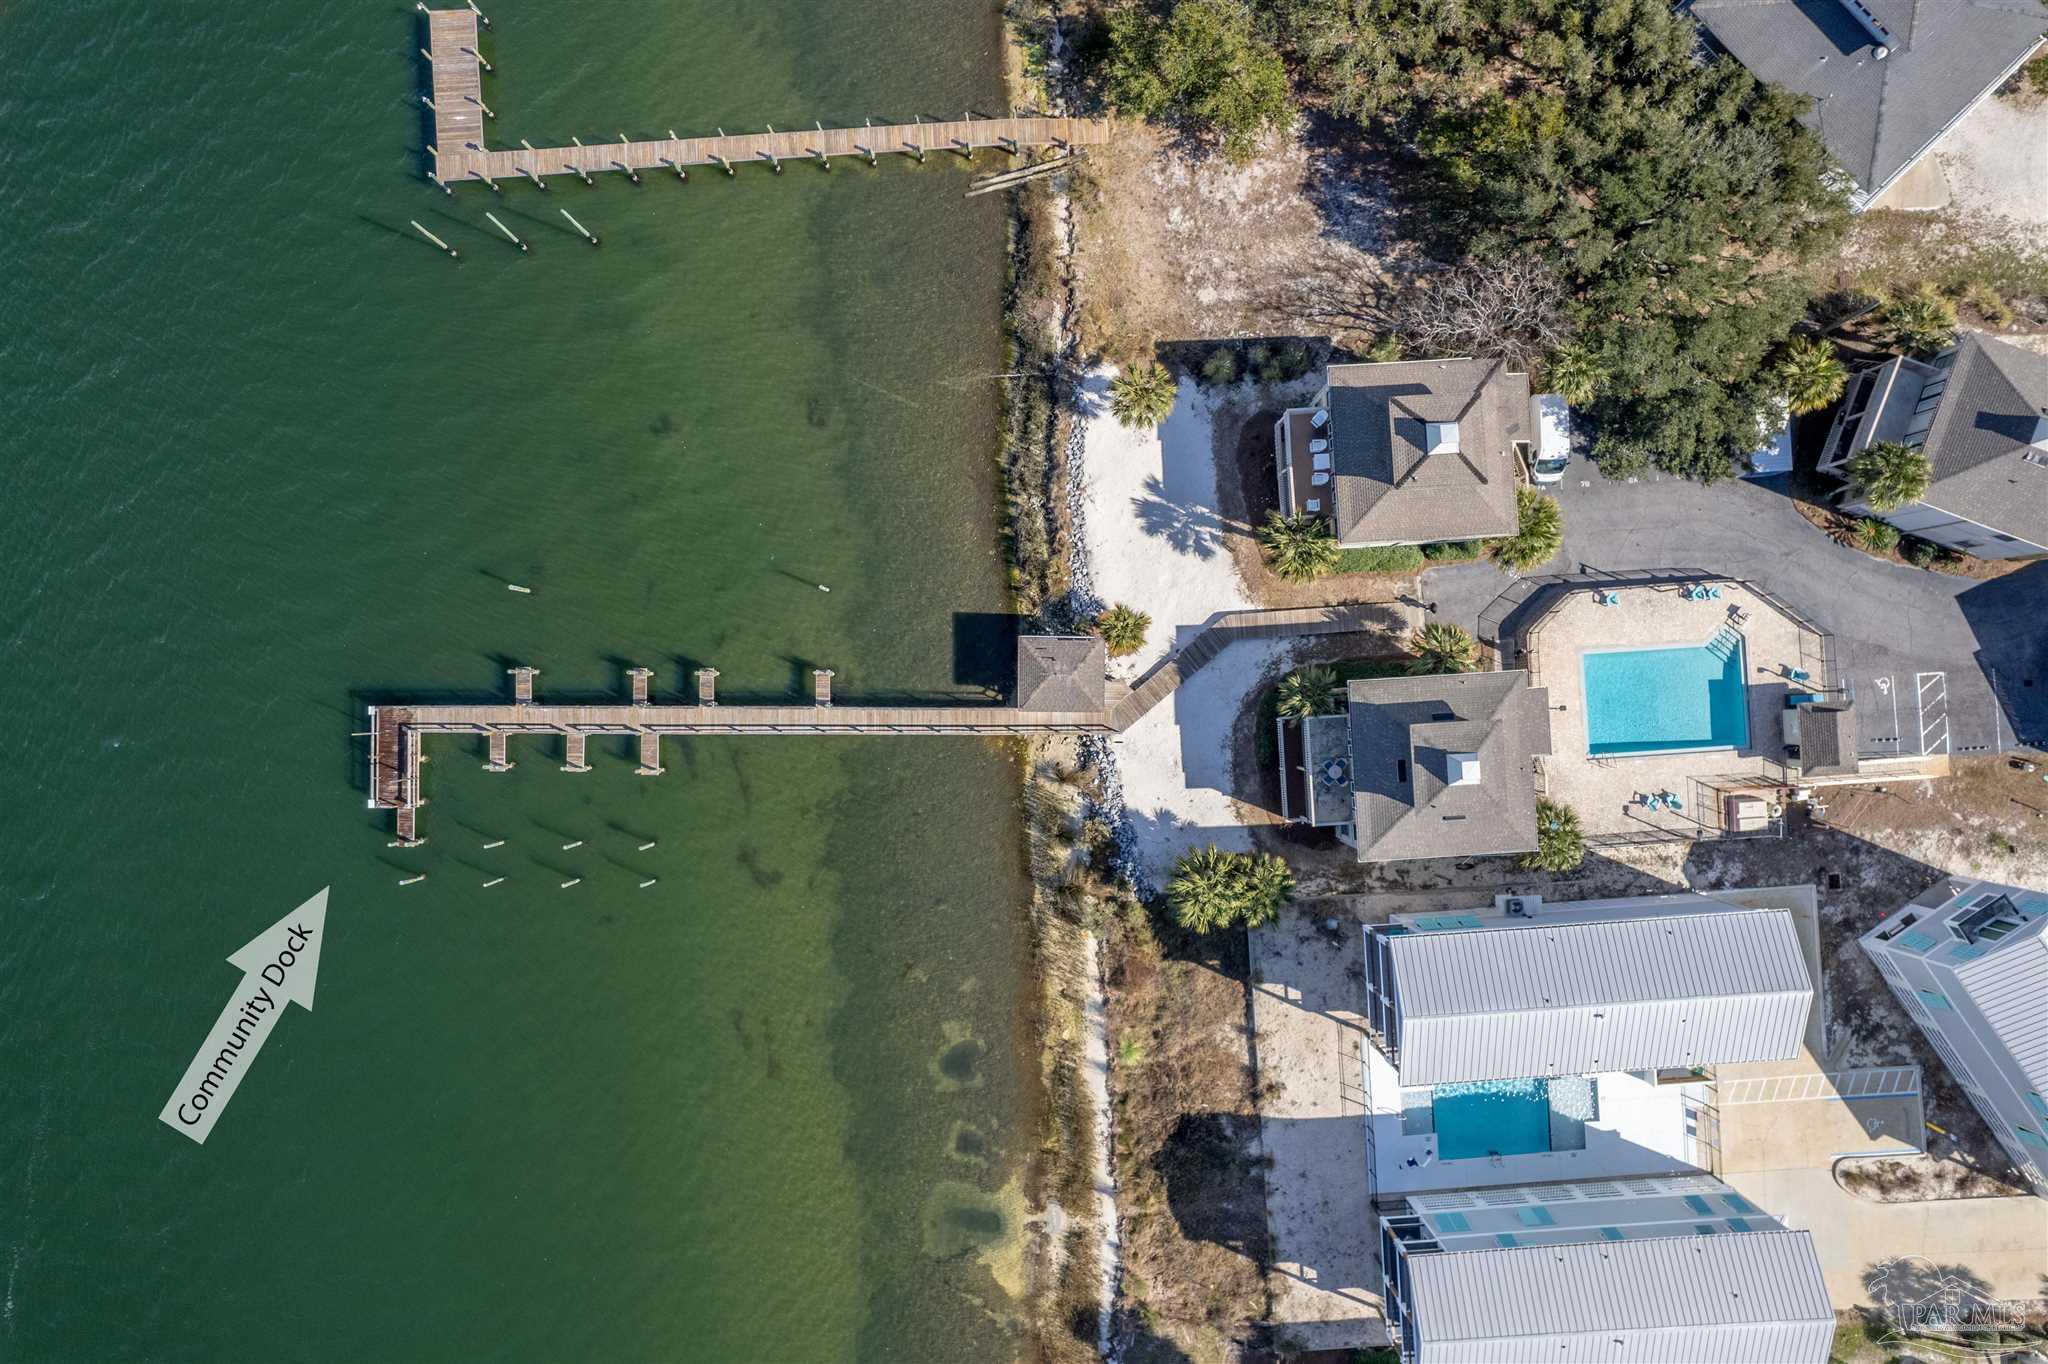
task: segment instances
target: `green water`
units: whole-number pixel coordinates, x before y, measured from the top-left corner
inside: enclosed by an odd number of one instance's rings
[[[0,1358],[978,1360],[1008,1353],[1014,1313],[992,1270],[1020,1235],[1012,1188],[1035,1133],[1016,787],[1008,756],[976,740],[708,739],[666,746],[667,776],[643,780],[616,740],[592,744],[593,773],[565,775],[553,744],[515,744],[513,772],[488,775],[466,740],[430,746],[423,849],[389,849],[389,815],[364,808],[362,704],[386,695],[501,695],[508,663],[539,665],[544,694],[619,692],[623,666],[647,664],[667,692],[712,662],[726,694],[785,694],[830,665],[842,696],[972,691],[1001,651],[981,617],[1006,609],[992,508],[1003,208],[946,166],[766,170],[441,195],[421,181],[419,19],[405,6],[46,3],[0,7],[0,175],[11,211],[0,251],[0,689],[8,721],[0,891],[0,1035],[8,1060],[0,1132]],[[751,6],[493,3],[494,142],[940,114],[1001,103],[995,10],[950,0],[760,0]],[[322,885],[334,886],[316,1010],[284,1016],[204,1148],[155,1117],[237,980],[225,956]],[[487,207],[533,242],[526,258],[492,235]],[[412,234],[413,218],[461,249],[454,264]],[[558,219],[565,205],[605,239],[592,251]]]

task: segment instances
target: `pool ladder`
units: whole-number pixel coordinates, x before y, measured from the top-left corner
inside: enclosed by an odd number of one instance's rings
[[[1732,658],[1740,647],[1742,640],[1742,634],[1730,625],[1722,624],[1704,647],[1711,653],[1724,660]]]

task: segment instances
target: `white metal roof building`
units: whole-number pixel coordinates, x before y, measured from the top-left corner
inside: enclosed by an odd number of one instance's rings
[[[2043,1197],[2048,1197],[2048,894],[1998,884],[1949,877],[1882,922],[1859,942],[2012,1159],[2016,1171]]]
[[[1790,907],[1754,908],[1704,895],[1675,895],[1556,906],[1518,900],[1519,914],[1424,916],[1366,928],[1367,1019],[1405,1086],[1699,1066],[1792,1058],[1799,1055],[1815,989]]]
[[[1403,1200],[1381,1217],[1381,1260],[1389,1319],[1407,1364],[1820,1364],[1829,1357],[1836,1322],[1809,1234],[1790,1230],[1709,1175],[1636,1180],[1557,1184],[1418,1196]]]

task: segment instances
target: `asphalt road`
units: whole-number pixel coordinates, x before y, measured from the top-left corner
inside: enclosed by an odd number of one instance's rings
[[[1627,571],[1661,567],[1692,568],[1754,581],[1835,635],[1842,671],[1858,702],[1860,747],[1866,756],[1948,751],[1957,754],[2004,751],[2019,742],[2048,746],[2048,560],[1987,582],[1891,564],[1838,544],[1799,515],[1777,480],[1734,480],[1708,486],[1656,474],[1634,482],[1611,482],[1581,458],[1554,491],[1565,512],[1566,534],[1561,555],[1537,574],[1589,570]],[[1421,596],[1437,605],[1438,616],[1473,628],[1482,610],[1512,583],[1509,576],[1483,561],[1427,571]]]

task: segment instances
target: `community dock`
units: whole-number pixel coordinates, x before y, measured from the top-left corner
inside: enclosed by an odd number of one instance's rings
[[[1013,704],[886,706],[848,705],[832,696],[829,671],[815,673],[812,704],[729,704],[716,701],[716,669],[700,669],[695,678],[696,704],[669,704],[651,700],[648,669],[628,670],[632,699],[612,704],[553,705],[536,699],[534,668],[509,668],[515,696],[511,702],[397,704],[370,706],[370,807],[395,809],[398,841],[409,846],[421,841],[416,830],[425,735],[481,735],[486,739],[487,771],[507,771],[513,764],[510,740],[558,736],[566,772],[588,772],[587,742],[595,734],[637,738],[639,776],[662,775],[660,748],[663,737],[786,735],[951,735],[1112,734],[1128,728],[1225,647],[1238,640],[1349,633],[1390,626],[1392,612],[1383,604],[1226,612],[1130,689],[1096,682],[1099,701],[1087,710],[1022,709]]]
[[[779,171],[785,162],[807,162],[828,170],[833,157],[874,163],[880,155],[910,155],[922,162],[929,154],[955,153],[970,159],[977,150],[994,149],[1019,157],[1030,149],[1049,146],[1064,151],[1109,140],[1109,120],[1038,116],[982,118],[782,131],[680,138],[628,139],[564,146],[490,149],[485,138],[486,119],[496,118],[484,99],[482,76],[489,69],[479,50],[479,14],[472,9],[425,9],[427,21],[434,140],[429,149],[432,179],[445,186],[466,182],[488,184],[524,178],[544,187],[548,176],[573,175],[588,181],[599,175],[669,170],[683,176],[691,167],[715,167],[731,173],[740,165],[757,164]]]

